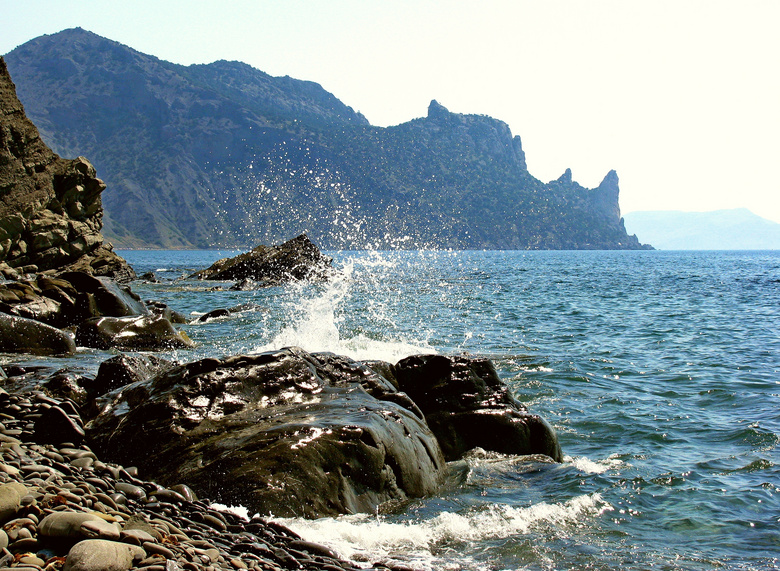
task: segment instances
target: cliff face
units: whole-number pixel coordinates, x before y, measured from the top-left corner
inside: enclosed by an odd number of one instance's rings
[[[41,272],[50,270],[73,269],[124,280],[132,278],[132,270],[103,240],[101,233],[103,212],[100,196],[106,185],[98,178],[92,165],[82,157],[71,160],[62,159],[50,150],[40,137],[37,128],[26,116],[4,61],[0,57],[0,272],[9,277],[15,277],[20,273]]]
[[[126,247],[203,248],[278,243],[303,232],[324,249],[387,248],[640,249],[638,239],[627,235],[619,217],[617,176],[610,173],[598,189],[585,189],[569,178],[545,184],[529,174],[520,139],[501,121],[483,116],[452,113],[434,100],[423,118],[389,128],[375,127],[315,83],[274,77],[235,61],[185,67],[164,62],[78,28],[34,39],[5,56],[28,112],[55,150],[61,154],[89,156],[109,185],[103,196],[106,213],[105,233],[114,243]]]

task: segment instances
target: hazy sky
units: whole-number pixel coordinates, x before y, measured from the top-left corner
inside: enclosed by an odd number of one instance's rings
[[[710,210],[743,207],[780,223],[780,185],[777,172],[780,160],[780,0],[508,0],[504,1],[362,0],[84,1],[0,0],[0,55],[37,36],[78,26],[160,58],[182,64],[205,63],[220,59],[240,60],[271,74],[315,81],[377,125],[388,126],[425,115],[433,98],[454,112],[485,114],[505,121],[522,140],[531,174],[545,181],[559,177],[568,166],[579,183],[594,188],[611,168],[620,176],[621,210]]]

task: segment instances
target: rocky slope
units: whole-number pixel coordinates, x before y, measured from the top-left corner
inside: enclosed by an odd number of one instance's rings
[[[125,261],[113,252],[110,244],[104,243],[101,233],[103,211],[100,196],[106,185],[96,176],[94,167],[82,156],[72,160],[61,159],[43,142],[35,126],[26,116],[4,61],[0,57],[0,273],[9,278],[20,274],[69,269],[104,276],[111,276],[121,281],[131,279],[134,274]]]
[[[638,239],[627,235],[620,217],[617,174],[609,173],[597,189],[585,189],[572,180],[570,172],[546,185],[529,174],[519,137],[514,137],[505,123],[486,116],[454,114],[432,101],[427,116],[391,128],[376,128],[317,84],[287,78],[276,78],[236,61],[186,67],[165,62],[78,28],[31,40],[5,56],[29,113],[53,148],[63,154],[89,156],[110,185],[105,194],[106,235],[121,246],[190,247],[246,247],[261,243],[278,243],[304,232],[323,248],[418,247],[552,249],[639,249]]]

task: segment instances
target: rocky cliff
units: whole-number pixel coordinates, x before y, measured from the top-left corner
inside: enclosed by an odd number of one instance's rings
[[[503,122],[489,117],[452,113],[434,100],[426,116],[388,129],[375,127],[317,84],[267,74],[235,61],[185,67],[169,63],[78,28],[35,39],[5,55],[28,112],[52,147],[62,155],[88,155],[109,184],[104,196],[107,235],[116,245],[176,248],[242,247],[278,242],[305,233],[324,249],[387,248],[633,249],[641,247],[637,239],[627,234],[620,217],[617,176],[611,172],[597,189],[585,189],[568,176],[545,184],[529,174],[520,139]]]
[[[131,279],[134,274],[126,262],[112,251],[111,245],[104,242],[101,234],[103,210],[100,196],[106,185],[97,177],[94,167],[83,157],[70,160],[59,158],[42,140],[35,125],[28,119],[18,97],[4,60],[0,57],[0,272],[7,277],[16,277],[21,273],[33,273],[67,269],[87,272],[96,275],[113,277],[121,281]]]

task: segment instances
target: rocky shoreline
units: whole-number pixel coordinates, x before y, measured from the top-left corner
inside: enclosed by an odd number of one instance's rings
[[[283,526],[258,519],[246,520],[232,513],[215,509],[206,501],[199,500],[186,485],[165,487],[140,479],[135,468],[102,462],[87,445],[67,442],[41,444],[40,440],[51,439],[44,428],[54,416],[77,427],[82,423],[72,401],[52,398],[40,390],[12,395],[0,389],[0,525],[0,566],[21,569],[63,569],[76,571],[126,569],[145,569],[149,571],[260,569],[264,570],[309,569],[336,571],[359,569],[354,564],[339,559],[325,547],[304,540]],[[403,569],[403,567],[376,564],[375,569]]]
[[[105,188],[86,159],[62,160],[46,147],[25,115],[0,57],[0,279],[0,353],[52,356],[72,356],[80,346],[119,353],[101,364],[95,377],[3,365],[0,375],[0,567],[76,571],[120,570],[317,569],[334,571],[360,568],[277,524],[255,517],[248,521],[209,502],[244,506],[254,514],[312,518],[403,509],[408,501],[437,494],[454,463],[475,448],[517,455],[542,455],[559,462],[563,457],[553,428],[514,399],[488,359],[465,356],[416,355],[394,363],[355,360],[328,353],[310,353],[298,348],[177,363],[144,352],[193,347],[193,341],[173,326],[186,318],[161,302],[143,301],[126,285],[136,273],[102,241],[100,192]],[[263,246],[194,274],[191,279],[231,280],[241,290],[328,279],[333,273],[330,262],[304,234],[278,246]],[[407,569],[392,562],[361,562],[374,569]],[[204,318],[230,314],[235,308],[210,311]]]

